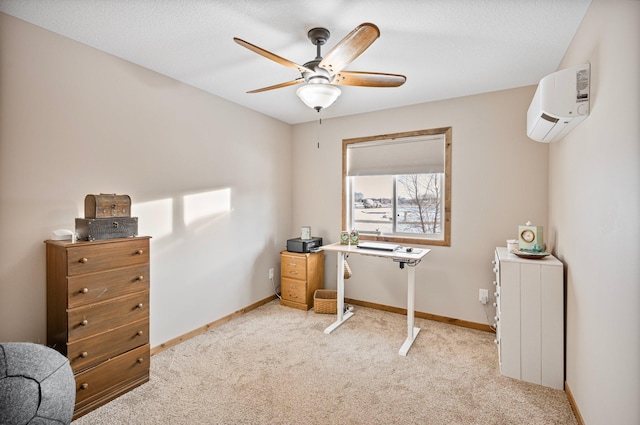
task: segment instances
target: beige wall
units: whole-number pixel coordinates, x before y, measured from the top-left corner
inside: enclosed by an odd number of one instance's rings
[[[560,66],[564,68],[591,62],[591,115],[563,140],[550,146],[550,225],[556,241],[555,250],[566,266],[567,280],[567,382],[586,424],[593,425],[616,423],[622,425],[640,423],[640,227],[640,53],[640,2],[594,0]]]
[[[74,217],[80,217],[86,193],[114,192],[132,195],[135,215],[140,217],[140,233],[152,235],[152,345],[161,344],[273,293],[266,271],[274,266],[278,278],[278,250],[306,224],[327,242],[335,242],[341,227],[341,139],[445,126],[453,126],[452,247],[436,247],[417,272],[417,310],[480,323],[490,323],[494,312],[478,303],[478,288],[492,289],[491,259],[494,247],[515,236],[517,225],[529,220],[545,226],[545,235],[567,269],[567,381],[587,425],[611,423],[630,424],[640,423],[639,262],[639,145],[639,1],[594,1],[560,68],[590,62],[592,66],[592,115],[562,141],[547,146],[526,138],[526,110],[536,87],[527,87],[355,116],[297,125],[292,127],[0,13],[0,323],[0,340],[45,341],[45,264],[43,240],[56,228],[72,228]],[[355,275],[347,282],[347,297],[401,307],[406,306],[404,277],[395,264],[368,258],[349,258]],[[192,220],[192,195],[209,201],[202,215]],[[327,256],[327,287],[335,287],[335,257]],[[229,200],[230,209],[219,210]]]
[[[517,225],[530,221],[543,226],[547,224],[547,201],[548,145],[532,141],[526,137],[526,112],[536,87],[526,87],[378,112],[294,126],[293,141],[294,175],[294,215],[292,233],[302,225],[310,225],[315,235],[323,237],[325,242],[337,242],[341,226],[341,139],[449,126],[453,127],[452,174],[452,218],[451,247],[434,247],[424,263],[416,269],[416,310],[479,323],[492,323],[495,310],[490,303],[485,308],[478,300],[479,288],[486,288],[493,294],[492,260],[495,246],[506,246],[506,240],[517,236]],[[396,264],[369,257],[351,256],[349,260],[354,274],[346,283],[346,296],[360,300],[406,308],[406,270],[401,272]],[[327,256],[326,285],[336,288],[335,257]]]
[[[285,124],[9,16],[0,13],[0,328],[0,340],[45,342],[45,240],[55,228],[74,228],[74,218],[83,216],[84,195],[92,193],[125,193],[133,197],[133,215],[139,217],[139,233],[151,236],[151,342],[153,347],[222,317],[274,293],[267,269],[279,267],[279,252],[289,234],[291,195],[291,127]]]

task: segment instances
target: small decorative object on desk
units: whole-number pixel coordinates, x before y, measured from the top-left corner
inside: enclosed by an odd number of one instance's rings
[[[340,238],[340,243],[343,245],[348,245],[349,243],[349,239],[350,237],[349,232],[345,231],[341,231]]]
[[[308,226],[305,226],[301,227],[301,239],[303,240],[307,240],[311,239],[311,228]]]
[[[353,245],[358,245],[359,241],[359,234],[357,230],[355,229],[353,229],[350,234],[350,243]]]

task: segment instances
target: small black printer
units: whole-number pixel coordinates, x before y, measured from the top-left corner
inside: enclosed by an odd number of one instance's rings
[[[322,246],[322,238],[317,237],[313,237],[309,239],[303,239],[299,238],[287,240],[287,251],[291,252],[300,253],[308,253]]]

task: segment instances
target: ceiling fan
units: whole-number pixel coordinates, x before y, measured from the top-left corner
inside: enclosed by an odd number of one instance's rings
[[[321,53],[321,46],[325,44],[330,36],[330,32],[325,28],[314,28],[308,31],[308,38],[316,47],[316,58],[300,66],[295,63],[241,39],[234,37],[234,41],[244,47],[275,62],[302,73],[300,78],[290,81],[250,91],[246,93],[257,93],[299,84],[304,84],[295,92],[306,105],[319,111],[331,105],[342,92],[337,86],[392,87],[401,86],[406,80],[405,75],[381,73],[352,71],[344,71],[346,67],[361,54],[381,35],[377,26],[371,23],[363,23],[353,30],[336,45],[322,58]]]

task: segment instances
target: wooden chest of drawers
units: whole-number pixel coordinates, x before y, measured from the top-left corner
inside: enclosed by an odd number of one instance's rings
[[[313,307],[313,298],[315,290],[324,288],[324,252],[310,253],[295,253],[287,251],[281,251],[281,304],[284,305],[304,310],[308,310]]]
[[[47,279],[47,345],[57,350],[68,357],[76,379],[76,401],[74,419],[79,417],[149,380],[150,351],[149,346],[149,237],[137,237],[74,243],[46,240]]]

